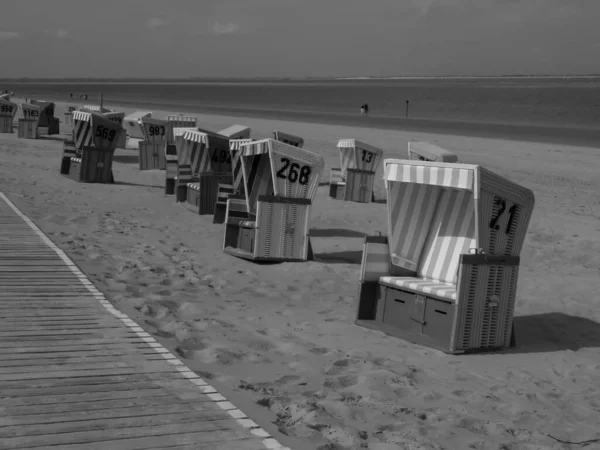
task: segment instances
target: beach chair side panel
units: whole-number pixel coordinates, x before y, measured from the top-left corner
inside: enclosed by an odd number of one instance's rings
[[[166,170],[166,141],[157,141],[155,142],[143,141],[138,142],[139,154],[139,162],[140,170]]]
[[[347,171],[345,189],[344,200],[362,203],[370,203],[373,196],[373,189],[375,178],[375,173],[371,171],[367,171],[355,169],[348,169]]]
[[[18,137],[28,139],[37,139],[38,135],[37,133],[38,125],[37,120],[31,120],[20,118],[18,120]]]
[[[311,201],[303,199],[289,199],[267,196],[261,196],[258,201],[256,231],[254,255],[257,259],[265,259],[299,261],[305,261],[308,253],[308,222],[310,211]]]
[[[8,133],[12,134],[13,132],[13,120],[12,116],[0,116],[0,133],[4,133],[4,134]]]
[[[519,256],[462,255],[459,268],[458,287],[457,318],[450,347],[455,352],[463,350],[506,348],[510,347],[511,342],[519,266]]]
[[[212,173],[202,173],[198,175],[199,183],[199,191],[200,195],[199,202],[199,214],[203,215],[206,214],[214,214],[218,196],[218,188],[220,184],[224,184],[231,185],[232,181],[232,175],[227,173]]]

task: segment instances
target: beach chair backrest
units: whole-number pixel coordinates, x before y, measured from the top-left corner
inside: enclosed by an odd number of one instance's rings
[[[125,117],[125,113],[123,112],[108,112],[103,114],[106,117],[110,120],[122,126]]]
[[[121,135],[124,131],[123,127],[119,124],[102,115],[94,113],[91,113],[91,130],[93,143],[96,148],[114,151],[121,138]]]
[[[1,98],[0,101],[0,117],[9,117],[13,120],[18,110],[18,106],[17,104],[5,99],[6,98]]]
[[[278,141],[272,139],[268,140],[271,148],[270,156],[273,174],[274,190],[275,195],[288,198],[305,199],[312,200],[315,196],[325,163],[323,157],[304,149]]]
[[[298,136],[297,136],[279,131],[275,130],[273,133],[275,140],[297,147],[302,148],[304,144],[304,139]]]
[[[39,106],[26,103],[21,103],[21,108],[24,119],[32,121],[39,122],[40,117],[42,108]]]
[[[213,133],[208,133],[207,138],[208,156],[209,158],[206,172],[223,173],[232,173],[232,156],[230,150],[230,139],[219,134]]]
[[[168,141],[169,137],[173,135],[172,129],[173,123],[166,120],[155,119],[150,117],[144,117],[141,119],[145,142],[153,143],[165,143]]]
[[[324,166],[324,160],[321,156],[300,148],[296,147],[271,139],[265,139],[245,144],[240,146],[245,191],[249,211],[255,212],[257,199],[263,195],[273,195],[290,198],[313,200]]]
[[[409,159],[414,160],[448,162],[458,162],[458,158],[456,154],[439,146],[427,142],[411,141],[408,144],[408,151]]]
[[[342,176],[346,175],[348,169],[355,169],[375,172],[377,169],[382,159],[383,154],[382,150],[370,145],[354,139],[340,139],[337,145],[340,151],[341,168]]]
[[[192,116],[181,114],[176,115],[167,115],[167,121],[172,122],[172,128],[197,128],[197,116]]]
[[[217,132],[217,134],[227,137],[230,139],[246,139],[250,138],[251,128],[241,125],[233,125]]]

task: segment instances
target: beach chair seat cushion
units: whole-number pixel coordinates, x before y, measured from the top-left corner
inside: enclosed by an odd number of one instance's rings
[[[379,279],[380,284],[394,288],[407,289],[416,293],[420,293],[455,302],[457,301],[457,289],[455,284],[446,282],[432,280],[424,278],[414,277],[404,277],[384,276]]]
[[[251,228],[256,228],[256,222],[254,221],[240,221],[239,224],[240,227]]]
[[[82,161],[82,159],[78,157],[72,157],[71,160],[72,162],[77,163],[81,163]]]
[[[195,182],[191,183],[187,183],[187,187],[190,189],[198,191],[200,190],[200,183],[198,182]]]

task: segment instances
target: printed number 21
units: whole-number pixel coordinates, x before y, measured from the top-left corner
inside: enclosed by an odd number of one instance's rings
[[[499,207],[497,212],[495,216],[490,220],[489,227],[497,231],[501,229],[498,223],[502,217],[506,209],[506,202],[504,199],[500,199],[496,198],[495,202]],[[513,205],[508,209],[509,219],[505,231],[507,235],[510,231],[512,226],[517,205]]]
[[[362,161],[368,163],[370,163],[371,162],[373,157],[373,153],[369,152],[365,150],[362,150]]]

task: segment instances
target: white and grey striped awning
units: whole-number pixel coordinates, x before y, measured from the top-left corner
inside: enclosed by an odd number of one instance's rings
[[[186,127],[177,127],[173,128],[173,136],[176,137],[182,136],[184,135],[186,131],[196,131],[196,128]]]
[[[261,154],[268,154],[270,150],[270,145],[271,139],[265,139],[261,140],[255,141],[240,145],[241,156],[253,156]]]
[[[196,130],[187,130],[183,135],[183,139],[186,140],[194,142],[201,143],[206,145],[208,141],[208,137],[207,134]]]
[[[73,114],[73,120],[88,122],[91,120],[91,115],[93,114],[89,112],[79,111],[74,111]]]
[[[240,150],[241,146],[250,143],[254,141],[251,139],[234,139],[229,141],[230,145],[230,150]]]
[[[353,139],[339,139],[337,146],[339,148],[358,148],[372,152],[376,154],[381,154],[383,153],[381,149],[375,147],[360,141]]]
[[[474,177],[476,166],[447,163],[427,162],[410,162],[402,160],[385,160],[385,169],[384,178],[386,181],[423,184],[469,190],[473,190],[474,186]]]

